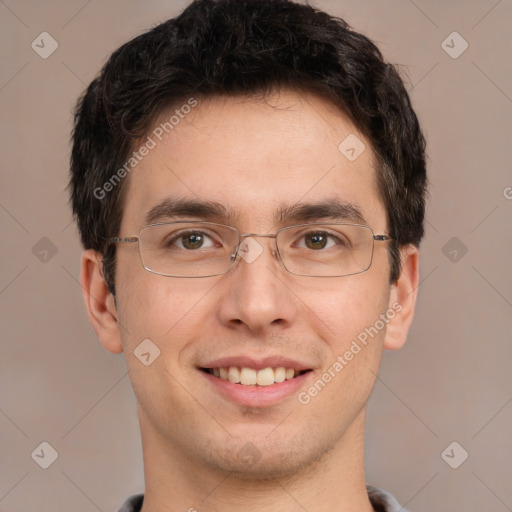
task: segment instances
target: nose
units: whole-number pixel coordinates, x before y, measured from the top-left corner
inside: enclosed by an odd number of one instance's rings
[[[259,334],[289,327],[297,316],[298,302],[291,291],[289,273],[284,269],[276,250],[275,237],[265,235],[257,237],[249,233],[243,240],[239,248],[235,265],[224,277],[218,311],[219,319],[224,325],[240,330],[244,330]]]

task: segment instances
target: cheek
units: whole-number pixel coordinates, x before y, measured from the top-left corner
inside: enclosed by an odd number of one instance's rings
[[[386,324],[381,319],[381,315],[387,313],[388,295],[385,285],[379,288],[373,279],[366,281],[362,275],[344,278],[337,291],[325,292],[317,296],[315,312],[322,321],[317,323],[321,328],[321,333],[326,351],[323,367],[315,382],[298,397],[301,404],[311,404],[315,414],[327,416],[325,411],[330,411],[329,415],[341,431],[347,428],[349,422],[365,405],[373,389],[381,358]]]
[[[144,275],[139,276],[136,271],[130,275],[129,286],[119,288],[119,314],[125,358],[134,390],[142,407],[147,411],[162,408],[162,403],[168,401],[168,395],[179,397],[182,393],[179,382],[186,380],[190,377],[183,372],[189,371],[180,364],[180,356],[186,348],[201,332],[198,316],[200,311],[201,299],[206,292],[204,285],[199,290],[199,285],[181,280],[173,280],[143,271]]]
[[[140,263],[124,266],[119,265],[118,308],[119,318],[125,350],[133,351],[142,340],[149,339],[156,344],[161,351],[167,351],[172,347],[175,357],[187,340],[194,338],[194,332],[201,323],[200,316],[203,311],[204,300],[214,283],[209,284],[198,280],[170,278],[150,273],[144,270]]]
[[[297,295],[303,298],[305,304],[310,307],[316,317],[316,324],[320,330],[319,335],[338,353],[345,350],[346,346],[362,332],[367,328],[375,324],[388,307],[389,291],[385,280],[381,277],[378,278],[369,271],[358,275],[330,279],[324,284],[316,282],[306,290],[296,289]]]

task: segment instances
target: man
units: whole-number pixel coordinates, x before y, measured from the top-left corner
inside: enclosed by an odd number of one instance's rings
[[[364,483],[364,425],[366,404],[374,386],[383,349],[399,349],[404,343],[413,318],[418,282],[418,247],[422,237],[426,180],[424,139],[399,75],[367,38],[350,30],[345,23],[311,7],[284,0],[197,0],[178,16],[118,48],[81,99],[76,111],[71,170],[72,201],[83,244],[81,283],[90,320],[103,346],[112,353],[123,352],[138,403],[145,469],[145,494],[128,499],[120,511],[166,512],[185,511],[403,511],[392,495]]]

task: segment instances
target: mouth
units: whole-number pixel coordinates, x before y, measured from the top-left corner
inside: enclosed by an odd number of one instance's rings
[[[315,366],[308,361],[290,358],[280,354],[263,354],[243,354],[225,356],[199,363],[196,367],[198,372],[203,375],[206,386],[206,393],[214,393],[208,398],[215,400],[214,396],[219,395],[230,402],[247,407],[270,407],[277,405],[295,395],[303,387],[307,386],[315,376]]]
[[[226,366],[221,367],[207,368],[200,368],[200,370],[212,376],[225,381],[243,386],[254,387],[263,387],[272,385],[295,379],[300,376],[313,370],[310,369],[298,370],[282,366],[276,367],[268,367],[259,369],[248,367]]]

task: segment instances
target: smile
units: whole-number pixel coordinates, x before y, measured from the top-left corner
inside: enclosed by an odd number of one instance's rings
[[[220,379],[236,384],[240,384],[244,386],[269,386],[273,384],[284,382],[286,380],[291,380],[311,370],[296,370],[292,368],[288,368],[281,366],[273,368],[267,367],[259,370],[254,368],[246,367],[228,366],[230,367],[202,368],[203,371]]]

